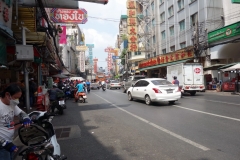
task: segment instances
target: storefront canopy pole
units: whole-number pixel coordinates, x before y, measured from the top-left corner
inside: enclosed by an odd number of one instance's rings
[[[29,77],[28,73],[29,74],[27,70],[26,65],[27,61],[25,61],[23,62],[24,74],[25,85],[26,93],[26,97],[25,95],[26,103],[27,113],[29,113],[30,109],[30,101],[29,86]],[[22,44],[25,45],[26,45],[26,30],[29,30],[25,27],[22,27]]]

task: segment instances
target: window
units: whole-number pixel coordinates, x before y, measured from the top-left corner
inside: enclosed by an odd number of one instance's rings
[[[161,12],[160,19],[161,23],[165,21],[165,12],[163,12],[162,14]]]
[[[173,26],[169,28],[170,36],[173,36],[174,34],[174,26]]]
[[[152,80],[151,82],[155,85],[167,85],[172,84],[172,83],[166,80]]]
[[[181,49],[186,47],[186,42],[182,42],[181,44],[180,42],[180,47]]]
[[[156,57],[156,52],[154,52],[153,55],[153,57]]]
[[[165,31],[162,31],[161,34],[162,40],[165,40],[166,36]]]
[[[164,1],[165,0],[159,0],[160,2],[161,5]]]
[[[184,31],[185,29],[185,20],[183,20],[179,22],[180,30],[180,31]]]
[[[145,13],[147,17],[148,15],[148,8],[146,8]]]
[[[150,58],[150,54],[148,54],[147,58]]]
[[[198,21],[198,14],[196,13],[192,15],[190,19],[191,21],[190,20],[191,26],[195,26],[195,25]]]
[[[171,52],[174,52],[175,50],[175,46],[171,46],[170,49]]]
[[[151,6],[152,11],[154,11],[154,1],[153,3],[152,1]]]
[[[138,62],[134,62],[135,66],[138,66]]]
[[[184,8],[184,0],[179,0],[178,3],[178,9],[180,10]]]
[[[155,19],[152,19],[152,26],[155,26]]]
[[[141,84],[142,84],[143,87],[145,87],[149,85],[149,82],[148,82],[144,80],[143,80]]]
[[[137,51],[139,52],[134,52],[134,55],[141,55],[141,52]]]
[[[166,49],[163,49],[162,52],[162,54],[166,54]]]
[[[168,8],[169,17],[173,16],[173,11],[174,13],[173,6],[172,6]]]
[[[155,45],[156,41],[156,38],[154,34],[153,38],[153,42]]]

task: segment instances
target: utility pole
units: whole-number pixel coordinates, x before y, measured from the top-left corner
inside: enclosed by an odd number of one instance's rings
[[[28,73],[29,75],[27,68],[26,69],[27,65],[26,67],[27,62],[25,61],[23,62],[24,76],[25,83],[26,95],[25,94],[26,105],[27,113],[29,113],[30,107],[30,101],[29,86],[29,77]],[[29,30],[25,27],[22,27],[22,44],[25,45],[26,45],[26,30]]]

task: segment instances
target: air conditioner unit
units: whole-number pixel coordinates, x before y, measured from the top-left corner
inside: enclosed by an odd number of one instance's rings
[[[16,60],[23,61],[33,61],[34,59],[34,55],[33,46],[31,45],[16,45]]]

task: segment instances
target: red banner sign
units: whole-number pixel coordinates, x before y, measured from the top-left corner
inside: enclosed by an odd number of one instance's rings
[[[168,54],[162,55],[146,60],[141,61],[139,64],[139,68],[143,68],[157,65],[167,63],[181,60],[191,58],[195,57],[194,56],[193,51],[187,51],[189,52],[183,51],[176,51],[176,52]],[[196,70],[196,72],[200,72],[198,71]]]
[[[85,24],[87,21],[87,11],[84,9],[61,9],[55,8],[51,10],[50,15],[51,20],[55,23],[70,23]]]

